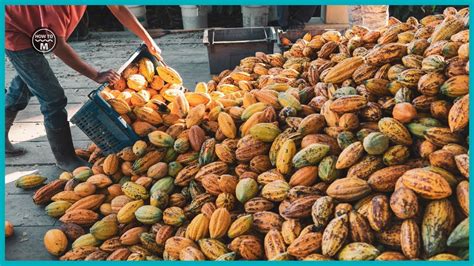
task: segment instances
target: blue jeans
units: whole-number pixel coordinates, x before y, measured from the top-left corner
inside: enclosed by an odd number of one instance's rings
[[[6,110],[16,112],[23,110],[27,107],[29,101],[32,96],[36,96],[39,100],[41,113],[43,114],[45,127],[52,129],[63,128],[69,125],[67,119],[67,112],[65,108],[67,104],[67,99],[63,90],[45,57],[32,49],[17,51],[4,50],[7,56],[17,72],[17,76],[12,81],[10,86],[6,92],[5,98]]]

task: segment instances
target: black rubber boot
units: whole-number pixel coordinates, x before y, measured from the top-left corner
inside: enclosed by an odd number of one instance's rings
[[[78,167],[83,166],[89,166],[89,163],[84,160],[80,158],[75,154],[75,150],[73,144],[71,135],[71,131],[69,127],[54,129],[46,128],[47,137],[49,142],[58,167],[66,171],[71,172]]]
[[[5,154],[7,158],[20,156],[26,153],[26,151],[24,148],[15,146],[10,142],[9,137],[8,137],[11,126],[12,126],[18,112],[16,112],[5,110]]]

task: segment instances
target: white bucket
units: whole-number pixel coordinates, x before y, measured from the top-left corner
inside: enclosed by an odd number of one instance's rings
[[[183,29],[198,29],[207,28],[208,25],[207,16],[208,11],[206,6],[188,5],[180,5],[181,9],[183,24]]]
[[[268,18],[269,10],[268,6],[242,6],[242,11],[243,26],[246,27],[250,27],[267,26],[268,22]]]
[[[131,12],[144,27],[146,27],[148,26],[147,22],[146,13],[146,7],[143,5],[127,5],[128,8]]]

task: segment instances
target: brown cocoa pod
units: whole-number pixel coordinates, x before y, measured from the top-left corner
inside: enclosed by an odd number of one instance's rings
[[[404,254],[407,258],[412,259],[418,258],[420,251],[421,242],[420,231],[418,226],[415,220],[411,219],[406,219],[408,220],[404,220],[401,226],[400,238],[401,248]]]
[[[33,198],[34,203],[38,205],[43,205],[49,203],[54,195],[62,191],[67,182],[68,181],[57,179],[39,189],[34,193]]]
[[[380,231],[386,227],[389,224],[391,216],[391,212],[388,199],[385,195],[379,195],[372,198],[368,211],[367,217],[369,222],[369,224],[374,231]]]
[[[418,199],[415,193],[411,190],[404,187],[402,187],[395,190],[391,196],[390,201],[390,207],[393,212],[398,218],[403,219],[407,219],[415,217],[418,213],[419,209]]]
[[[72,223],[62,223],[59,229],[65,233],[69,241],[73,242],[74,241],[79,237],[85,234],[86,233],[84,229],[80,226],[76,224]]]

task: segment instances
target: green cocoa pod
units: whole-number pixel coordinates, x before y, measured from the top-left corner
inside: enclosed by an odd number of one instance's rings
[[[337,142],[339,146],[342,150],[344,149],[351,144],[357,141],[356,137],[352,132],[348,131],[346,131],[339,133],[337,136]]]
[[[258,185],[256,181],[254,179],[250,178],[245,178],[241,180],[237,183],[236,190],[236,198],[242,203],[244,203],[250,199],[256,196],[258,192]]]
[[[150,192],[151,193],[153,194],[155,191],[159,190],[163,191],[168,194],[172,192],[174,188],[174,178],[170,177],[165,177],[159,180],[151,187]]]
[[[469,218],[465,218],[461,223],[459,223],[453,231],[448,238],[447,243],[448,247],[469,247]]]
[[[319,164],[318,169],[318,175],[321,180],[329,183],[338,178],[342,177],[343,173],[342,170],[336,169],[337,156],[331,155],[333,156],[327,156],[323,158]]]
[[[315,165],[320,162],[323,157],[329,152],[330,148],[328,145],[322,144],[311,144],[303,149],[296,153],[292,160],[294,168],[301,168],[306,166]]]
[[[383,134],[379,132],[373,132],[368,135],[363,141],[364,150],[369,154],[372,155],[379,155],[384,153],[387,149],[389,145],[389,138]]]
[[[396,145],[387,149],[383,155],[383,161],[385,165],[390,166],[396,165],[403,164],[407,161],[410,155],[410,152],[408,147],[403,145]]]

